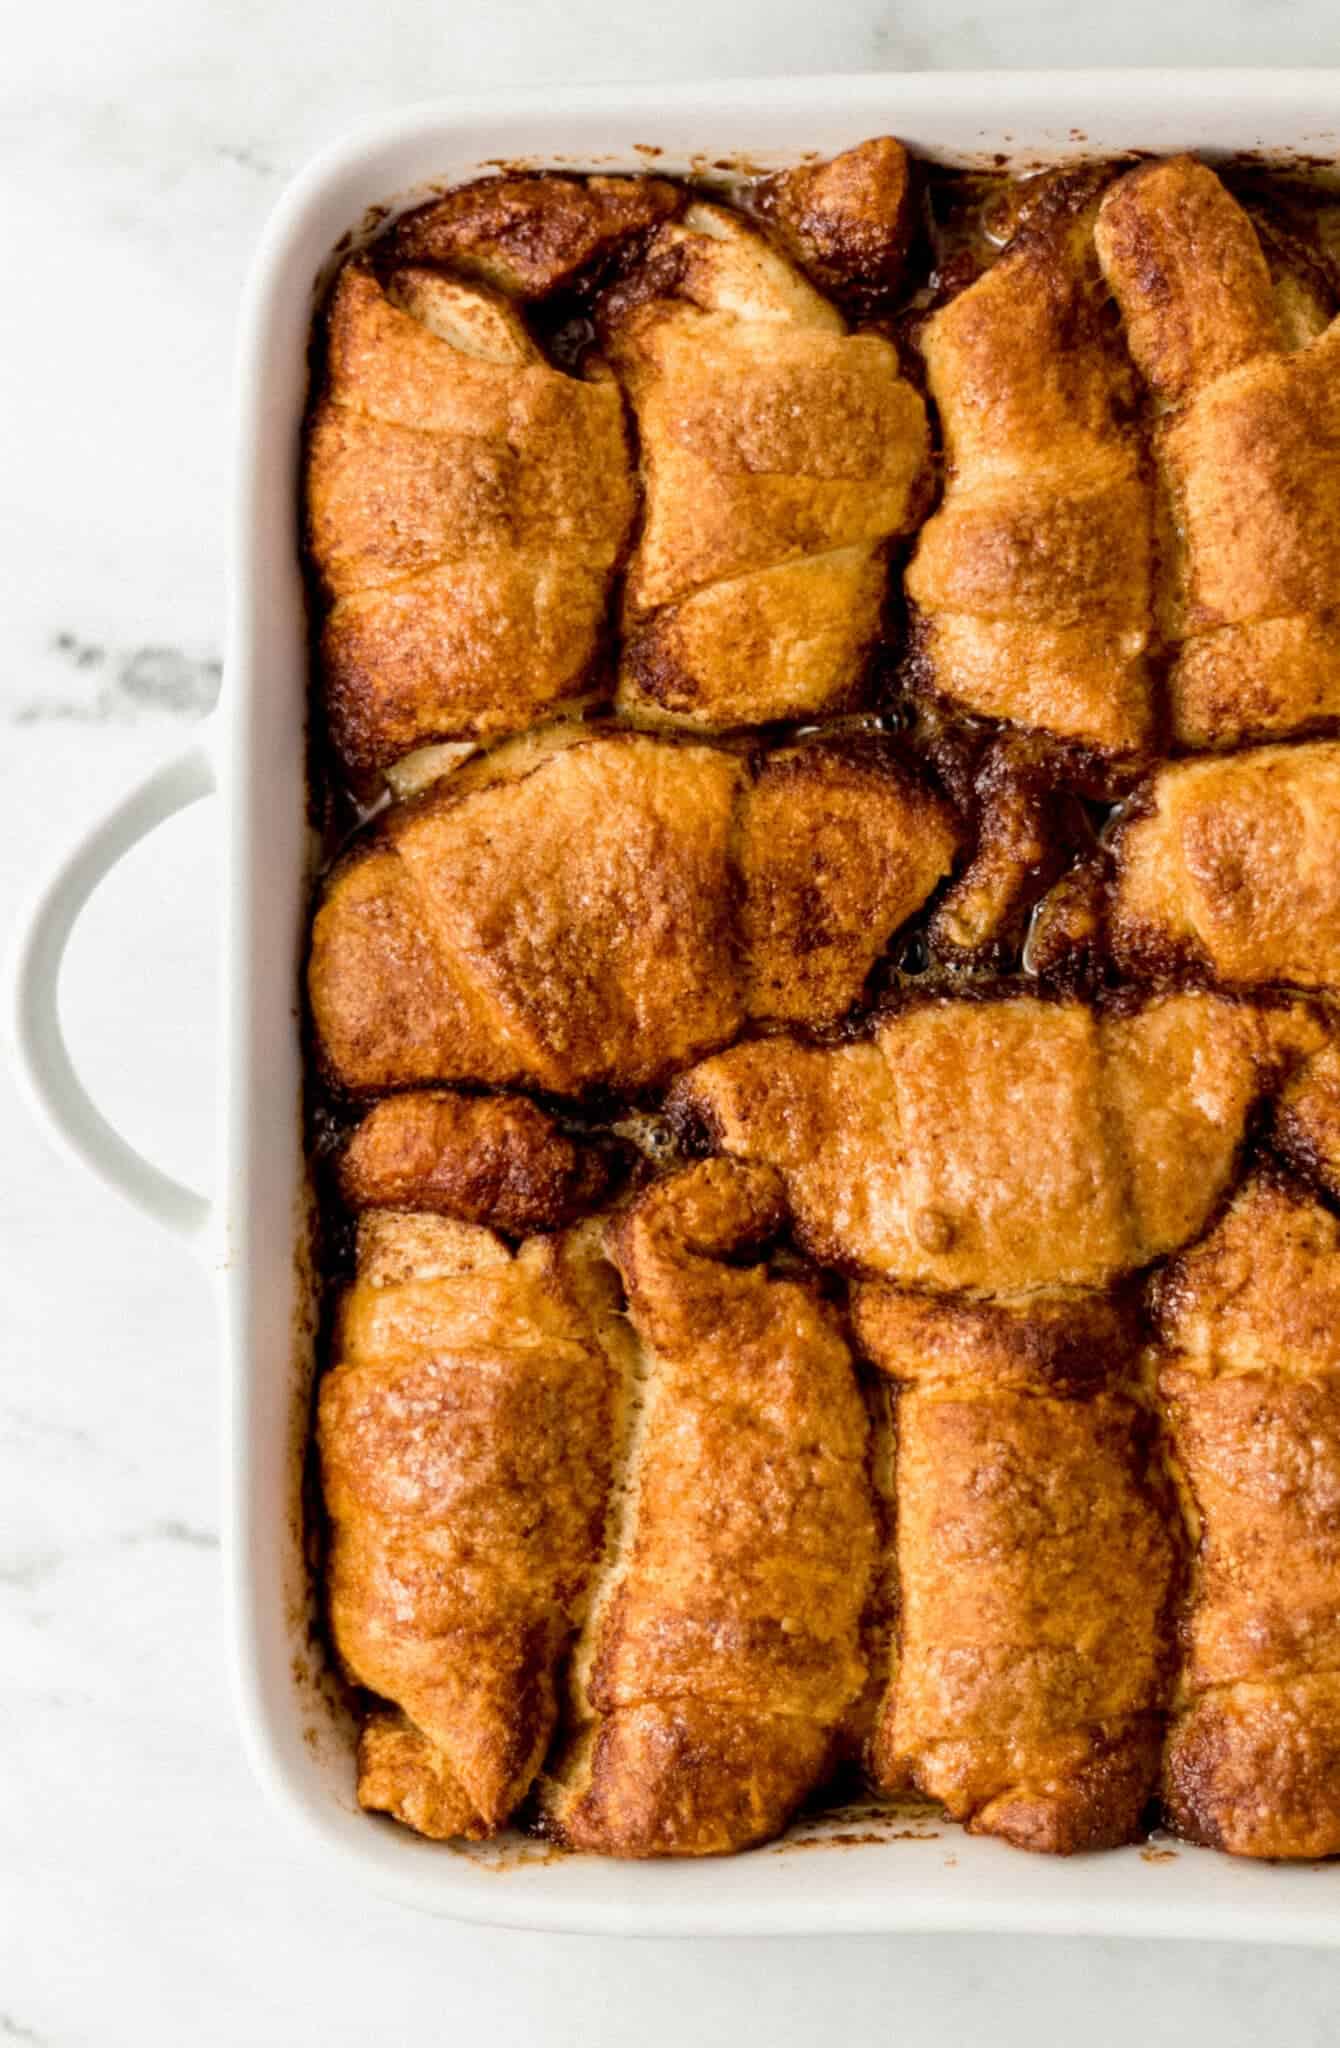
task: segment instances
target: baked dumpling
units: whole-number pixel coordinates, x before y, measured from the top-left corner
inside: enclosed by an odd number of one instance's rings
[[[943,997],[915,1002],[878,1022],[869,1037],[833,1048],[781,1036],[740,1044],[693,1069],[674,1086],[672,1106],[716,1151],[775,1167],[784,1180],[798,1238],[818,1261],[934,1290],[1000,1293],[1100,1285],[1184,1244],[1201,1229],[1230,1185],[1249,1113],[1258,1099],[1326,1040],[1323,1022],[1305,1007],[1258,1009],[1231,999],[1189,991],[1100,1015],[1079,1002],[1014,995],[978,1000]]]
[[[881,622],[888,541],[909,531],[920,514],[929,475],[929,439],[924,402],[901,374],[895,345],[874,333],[850,334],[842,317],[761,233],[725,208],[696,201],[651,236],[638,267],[607,296],[601,317],[601,337],[634,406],[645,511],[626,577],[617,702],[624,711],[658,721],[721,728],[818,715],[855,706]]]
[[[610,1234],[642,1358],[637,1417],[623,1483],[625,1506],[574,1663],[575,1736],[542,1791],[549,1830],[571,1847],[630,1857],[707,1854],[742,1848],[779,1833],[802,1798],[825,1778],[841,1724],[865,1681],[860,1626],[874,1559],[874,1512],[867,1468],[868,1417],[837,1316],[803,1272],[770,1273],[762,1252],[786,1220],[779,1180],[767,1169],[706,1161],[660,1181],[639,1198]]]
[[[527,302],[572,289],[665,219],[684,208],[684,191],[668,180],[652,177],[537,175],[512,173],[478,179],[453,189],[402,217],[392,233],[391,248],[396,262],[441,265],[458,274],[481,280],[509,297]]]
[[[1131,757],[1146,751],[1153,737],[1147,653],[1151,629],[1152,501],[1131,416],[1131,368],[1103,313],[1105,295],[1092,244],[1097,195],[1092,173],[1053,179],[997,262],[925,322],[920,341],[944,436],[945,484],[941,508],[922,530],[904,582],[913,604],[913,681],[964,711],[1043,731],[1103,756]]]
[[[853,1316],[860,1347],[897,1387],[893,1503],[898,1598],[897,1651],[871,1748],[875,1782],[890,1794],[912,1782],[975,1832],[995,1834],[1026,1848],[1063,1854],[1135,1839],[1158,1787],[1162,1718],[1174,1656],[1171,1599],[1178,1564],[1153,1415],[1135,1391],[1140,1327],[1131,1312],[1105,1296],[1066,1294],[974,1302],[923,1296],[868,1282],[854,1290]]]
[[[312,420],[306,454],[306,512],[311,556],[330,607],[321,632],[320,657],[327,725],[336,751],[354,776],[366,776],[430,741],[495,736],[520,729],[585,690],[604,624],[607,595],[632,522],[634,495],[620,393],[608,374],[570,377],[546,362],[510,303],[487,287],[418,265],[403,264],[384,278],[360,260],[340,272],[327,317],[325,377]]]
[[[906,149],[894,137],[873,137],[825,161],[808,161],[758,182],[752,201],[787,250],[825,294],[859,313],[886,310],[902,286],[909,252],[918,224],[917,185]]]
[[[974,827],[971,857],[963,871],[940,897],[927,928],[931,946],[940,959],[982,967],[1017,955],[1031,908],[1064,864],[1063,841],[1059,834],[1059,804],[1045,744],[1006,732],[984,751],[974,773],[971,805]]]
[[[314,926],[308,979],[317,1044],[330,1077],[352,1092],[460,1079],[577,1094],[596,1087],[647,1088],[737,1035],[748,1018],[820,1025],[837,1021],[856,1001],[887,942],[949,868],[958,838],[951,811],[877,743],[808,741],[752,762],[736,751],[636,733],[594,733],[576,726],[518,740],[455,771],[416,802],[391,810],[376,835],[331,873]]]
[[[1314,1180],[1331,1198],[1340,1202],[1340,1042],[1331,1042],[1304,1065],[1283,1092],[1277,1105],[1272,1140],[1275,1149],[1299,1172]]]
[[[1224,981],[1252,984],[1284,983],[1317,990],[1340,984],[1340,742],[1314,742],[1290,747],[1267,747],[1200,761],[1172,763],[1158,770],[1114,838],[1115,869],[1108,910],[1111,949],[1120,973],[1137,976],[1179,965],[1207,969]]]
[[[452,1189],[468,1180],[470,1131],[437,1124],[440,1155],[401,1177],[420,1209],[365,1208],[358,1221],[356,1275],[338,1303],[330,1366],[319,1386],[317,1438],[330,1536],[325,1579],[332,1639],[346,1674],[384,1702],[366,1720],[359,1747],[358,1799],[430,1836],[483,1838],[503,1827],[533,1782],[553,1732],[560,1661],[582,1617],[591,1576],[601,1555],[615,1447],[621,1439],[630,1358],[615,1280],[593,1224],[525,1239],[515,1251],[490,1227],[454,1219]],[[520,1156],[507,1220],[529,1222]],[[542,1131],[518,1119],[517,1152],[533,1154]],[[536,1185],[536,1219],[548,1220],[550,1191]]]
[[[606,1163],[597,1147],[567,1135],[546,1112],[525,1097],[510,1095],[467,1095],[451,1089],[424,1089],[384,1098],[365,1114],[346,1142],[339,1161],[338,1186],[344,1205],[355,1212],[371,1208],[440,1213],[518,1235],[559,1228],[591,1212],[607,1185]]]
[[[1340,1228],[1331,1212],[1295,1188],[1259,1176],[1244,1187],[1212,1234],[1164,1273],[1156,1293],[1158,1385],[1197,1543],[1177,1711],[1168,1742],[1165,1796],[1174,1825],[1190,1838],[1244,1856],[1308,1859],[1340,1853]]]
[[[1282,306],[1253,221],[1209,168],[1186,156],[1141,166],[1114,184],[1102,204],[1096,239],[1104,271],[1123,313],[1131,351],[1163,412],[1156,445],[1168,506],[1165,539],[1174,570],[1167,633],[1178,649],[1168,680],[1173,732],[1180,745],[1201,748],[1300,730],[1340,716],[1340,324],[1300,326],[1297,291]]]

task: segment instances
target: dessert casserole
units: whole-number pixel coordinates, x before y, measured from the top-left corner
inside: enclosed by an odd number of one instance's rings
[[[444,1842],[529,1827],[556,1847],[633,1858],[745,1850],[845,1792],[930,1799],[971,1830],[1054,1855],[1136,1842],[1156,1826],[1238,1856],[1313,1860],[1340,1853],[1340,258],[1336,202],[1307,182],[1184,158],[1085,163],[1014,179],[932,169],[887,137],[762,178],[706,166],[700,181],[504,170],[385,218],[337,263],[313,338],[303,533],[313,627],[313,780],[326,839],[307,959],[308,1123],[325,1287],[313,1468],[329,1642],[360,1718],[359,1803]]]

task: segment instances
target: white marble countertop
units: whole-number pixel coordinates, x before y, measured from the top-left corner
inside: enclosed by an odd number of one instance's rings
[[[1263,1949],[953,1938],[808,1943],[619,1943],[456,1928],[343,1892],[279,1833],[239,1753],[222,1662],[216,1487],[216,1344],[206,1283],[186,1255],[55,1158],[0,1075],[0,1501],[0,2044],[336,2044],[454,2037],[540,2044],[681,2041],[1009,2043],[1077,2035],[1086,2042],[1330,2043],[1340,1965],[1331,1955]],[[209,5],[207,0],[72,0],[23,10],[6,33],[0,161],[15,236],[0,313],[8,401],[0,684],[11,830],[0,846],[3,919],[80,828],[210,707],[220,676],[220,550],[234,309],[251,242],[284,181],[309,152],[358,116],[434,92],[587,79],[841,69],[1102,63],[1325,63],[1340,54],[1331,0],[1125,0],[903,0],[705,0],[611,8],[585,0]],[[75,940],[64,993],[74,1051],[111,1115],[167,1167],[208,1184],[215,876],[206,805],[138,851],[96,900]]]

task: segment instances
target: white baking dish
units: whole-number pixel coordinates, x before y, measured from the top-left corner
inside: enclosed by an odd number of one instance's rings
[[[536,1928],[636,1933],[739,1934],[971,1929],[1245,1938],[1330,1943],[1340,1940],[1340,1867],[1257,1867],[1178,1846],[1172,1856],[1135,1849],[1065,1862],[1036,1858],[935,1822],[908,1827],[805,1852],[783,1845],[721,1862],[627,1866],[512,1847],[461,1854],[355,1810],[349,1732],[312,1640],[298,1488],[311,1370],[297,1013],[309,856],[303,785],[307,639],[297,555],[298,442],[315,287],[335,243],[374,206],[432,181],[459,180],[498,160],[680,170],[729,155],[766,167],[891,131],[930,158],[971,163],[1002,153],[1015,165],[1137,148],[1331,158],[1339,151],[1340,72],[1109,73],[827,77],[655,88],[608,88],[427,105],[366,125],[318,158],[289,188],[265,232],[248,284],[242,322],[226,679],[218,719],[89,835],[37,901],[15,953],[13,1029],[18,1062],[52,1130],[81,1161],[198,1248],[216,1273],[225,1334],[225,1502],[229,1625],[239,1714],[253,1763],[272,1798],[330,1870],[419,1907],[456,1917]],[[82,904],[107,868],[165,816],[218,788],[225,847],[221,1184],[212,1202],[168,1179],[119,1138],[85,1095],[63,1048],[55,999],[61,952]]]

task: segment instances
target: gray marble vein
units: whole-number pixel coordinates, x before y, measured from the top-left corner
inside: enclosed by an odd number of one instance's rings
[[[113,651],[95,641],[84,641],[67,629],[51,636],[51,649],[85,686],[76,693],[51,691],[13,703],[8,715],[16,725],[32,725],[52,720],[91,724],[133,720],[147,713],[173,718],[195,719],[204,716],[217,702],[223,663],[215,656],[198,658],[172,646],[141,646],[125,652]]]
[[[48,2041],[49,2037],[23,2024],[10,2012],[0,2010],[0,2039],[37,2044],[39,2048]]]
[[[117,1539],[123,1546],[134,1547],[149,1544],[165,1544],[200,1550],[213,1551],[221,1547],[217,1532],[196,1528],[174,1518],[167,1518],[156,1522],[145,1528],[126,1532]]]

